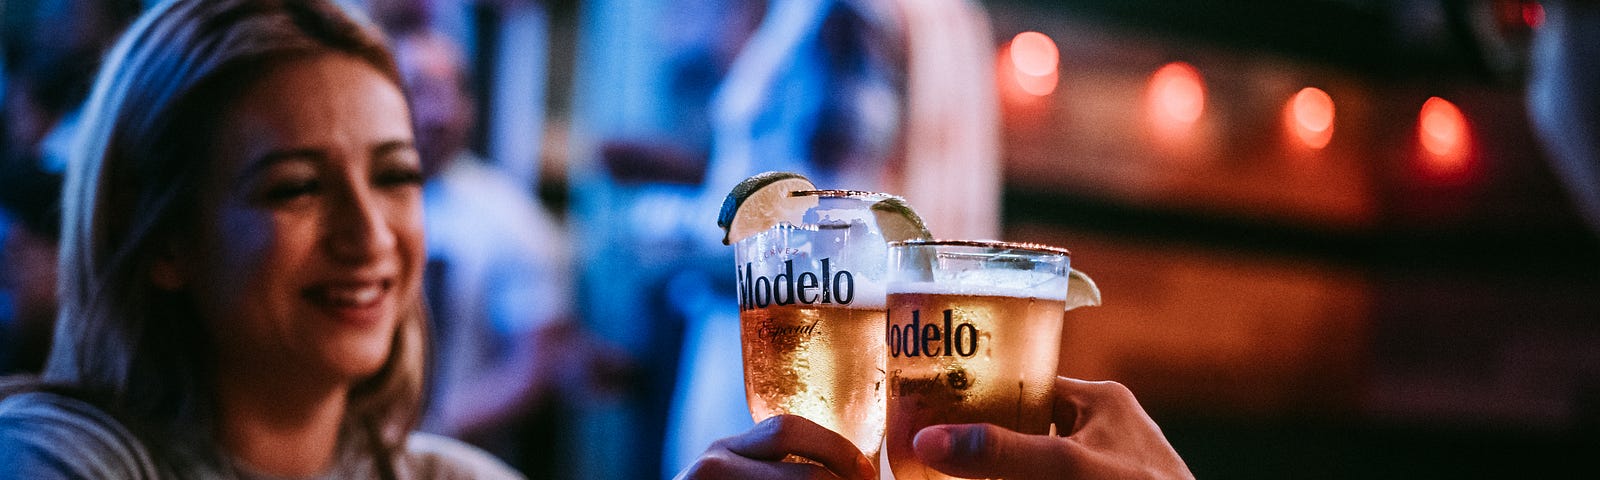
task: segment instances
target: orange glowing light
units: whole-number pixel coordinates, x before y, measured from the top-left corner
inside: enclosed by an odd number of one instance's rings
[[[1450,102],[1438,97],[1431,97],[1425,102],[1420,111],[1418,122],[1418,139],[1424,151],[1422,158],[1425,166],[1431,173],[1444,176],[1458,176],[1465,173],[1468,166],[1471,134],[1466,118],[1459,108]]]
[[[1197,122],[1204,112],[1205,102],[1205,86],[1199,71],[1192,65],[1182,62],[1174,62],[1161,67],[1151,76],[1146,94],[1146,108],[1152,122],[1157,129],[1167,133],[1175,134],[1185,132]]]
[[[1018,72],[1024,76],[1039,77],[1054,76],[1059,64],[1059,51],[1053,40],[1046,35],[1035,31],[1028,31],[1017,34],[1011,42],[1010,56]]]
[[[1335,106],[1330,96],[1322,90],[1314,87],[1308,87],[1299,91],[1285,106],[1285,127],[1304,143],[1308,147],[1314,149],[1324,148],[1331,141],[1335,116]]]
[[[1467,124],[1464,116],[1456,106],[1448,101],[1438,97],[1431,97],[1424,104],[1420,112],[1419,119],[1420,132],[1419,139],[1426,150],[1435,155],[1444,156],[1456,153],[1464,149],[1467,135]]]
[[[1058,75],[1054,70],[1043,76],[1037,76],[1017,75],[1016,79],[1021,89],[1029,94],[1042,97],[1053,93],[1057,86],[1058,82]]]
[[[1048,96],[1056,90],[1059,80],[1057,69],[1059,65],[1059,52],[1053,41],[1042,33],[1029,31],[1019,34],[1010,42],[1006,43],[997,55],[999,66],[998,76],[1005,86],[1007,98],[1014,103],[1024,104],[1031,103],[1034,98]]]

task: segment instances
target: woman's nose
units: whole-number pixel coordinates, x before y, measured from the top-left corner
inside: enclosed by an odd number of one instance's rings
[[[344,193],[337,196],[328,213],[328,249],[335,259],[353,262],[361,262],[373,259],[381,253],[396,248],[396,236],[390,227],[384,201],[370,189],[359,185],[344,189]]]

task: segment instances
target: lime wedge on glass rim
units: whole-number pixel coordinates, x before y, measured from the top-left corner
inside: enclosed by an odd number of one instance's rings
[[[719,213],[717,223],[724,231],[723,244],[730,245],[749,236],[766,230],[784,221],[797,224],[805,211],[817,203],[815,198],[795,198],[790,194],[796,191],[815,190],[816,186],[801,174],[790,172],[765,172],[747,178],[733,188],[726,197]]]
[[[1101,293],[1094,281],[1081,271],[1072,268],[1069,274],[1068,290],[1066,299],[1065,310],[1072,310],[1080,307],[1101,305]]]
[[[733,188],[724,200],[717,223],[725,232],[723,243],[730,245],[749,236],[762,232],[784,222],[799,224],[806,211],[818,204],[815,196],[793,196],[794,192],[816,190],[816,186],[801,174],[790,172],[765,172],[745,179]],[[880,231],[886,241],[917,239],[928,239],[932,236],[923,221],[903,198],[888,194],[872,193],[867,198],[876,200],[870,208]]]
[[[917,239],[932,239],[932,235],[921,218],[902,197],[884,194],[882,199],[870,206],[879,229],[885,241],[890,242]]]

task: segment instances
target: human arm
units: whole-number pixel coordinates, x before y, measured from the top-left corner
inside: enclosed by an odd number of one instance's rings
[[[692,464],[677,476],[676,480],[746,479],[829,479],[834,478],[869,480],[878,478],[873,464],[845,437],[802,417],[791,415],[777,415],[764,420],[745,433],[716,441]],[[788,456],[802,457],[815,463],[784,462]]]
[[[459,166],[440,183],[439,209],[440,234],[429,239],[437,242],[437,256],[444,265],[438,284],[440,295],[435,320],[438,330],[435,402],[427,430],[473,440],[483,440],[533,413],[545,410],[551,401],[583,401],[614,393],[626,383],[630,362],[625,353],[577,322],[572,313],[572,271],[565,236],[554,219],[490,168]]]
[[[914,451],[923,462],[945,473],[963,477],[1025,479],[1064,478],[1134,478],[1167,479],[1193,478],[1186,465],[1127,388],[1115,382],[1090,382],[1058,376],[1055,386],[1054,419],[1061,436],[1022,434],[989,424],[937,425],[920,430],[913,441]]]
[[[519,334],[514,341],[509,354],[486,371],[465,380],[463,385],[450,389],[438,406],[441,432],[459,438],[477,440],[510,422],[546,408],[547,402],[559,398],[570,403],[615,395],[631,374],[632,366],[620,349],[603,341],[573,321],[558,320]]]

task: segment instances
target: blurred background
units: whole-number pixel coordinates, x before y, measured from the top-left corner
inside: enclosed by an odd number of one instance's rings
[[[1120,381],[1133,389],[1199,478],[1440,478],[1581,477],[1579,455],[1600,452],[1600,238],[1584,223],[1533,135],[1524,101],[1530,37],[1544,22],[1544,5],[1534,0],[1040,0],[831,2],[816,0],[371,0],[345,3],[394,29],[435,29],[457,44],[475,108],[466,147],[525,193],[548,218],[536,224],[565,238],[570,261],[538,274],[572,286],[560,292],[574,323],[630,366],[608,377],[607,394],[555,396],[529,413],[512,462],[538,478],[667,478],[710,442],[750,424],[738,382],[737,335],[727,248],[716,243],[715,208],[732,185],[713,171],[760,172],[761,159],[725,167],[728,138],[799,129],[782,111],[813,119],[800,134],[815,162],[833,149],[880,156],[888,179],[922,166],[884,149],[905,148],[918,70],[905,68],[906,50],[945,60],[947,72],[975,72],[993,122],[991,161],[941,171],[952,182],[994,176],[996,236],[1066,246],[1104,292],[1105,305],[1068,314],[1061,357],[1063,375]],[[64,141],[96,54],[139,7],[137,1],[4,0],[5,112],[0,228],[6,247],[0,271],[0,367],[11,373],[38,367],[40,321],[48,323],[53,210]],[[920,50],[907,24],[970,33],[981,51]],[[831,165],[816,166],[818,176],[890,190],[908,184],[840,173]],[[744,95],[740,84],[801,85],[815,77],[855,80]],[[796,99],[857,98],[844,107],[794,107]],[[844,125],[841,138],[815,126]]]

